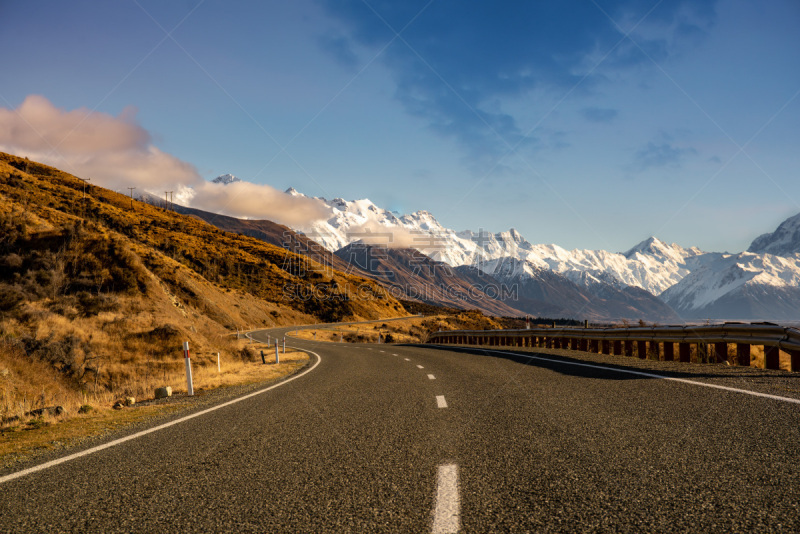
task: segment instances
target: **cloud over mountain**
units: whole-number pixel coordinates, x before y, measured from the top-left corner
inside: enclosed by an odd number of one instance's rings
[[[82,178],[89,178],[93,184],[117,190],[133,187],[159,194],[166,190],[173,190],[177,201],[199,208],[239,217],[262,218],[297,226],[326,217],[329,211],[322,203],[314,199],[293,197],[266,185],[244,182],[226,185],[205,182],[194,166],[160,150],[153,143],[151,134],[135,121],[135,108],[127,108],[117,116],[81,108],[69,111],[57,108],[45,96],[29,95],[17,109],[0,108],[0,150],[31,158],[66,170]]]

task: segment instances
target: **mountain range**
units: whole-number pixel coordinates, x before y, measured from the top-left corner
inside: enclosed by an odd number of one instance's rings
[[[800,214],[786,220],[775,231],[757,237],[745,253],[706,252],[694,247],[686,248],[651,237],[624,252],[574,249],[570,251],[553,244],[532,244],[513,228],[505,232],[493,233],[482,230],[456,231],[442,226],[431,213],[423,210],[403,215],[380,208],[367,199],[350,201],[316,197],[330,209],[330,217],[297,230],[334,253],[356,242],[391,249],[414,249],[452,268],[465,277],[467,266],[498,283],[518,288],[517,295],[505,303],[525,313],[542,315],[560,313],[579,318],[634,319],[657,321],[712,319],[793,321],[800,319]],[[304,196],[291,187],[286,194]]]
[[[173,210],[190,215],[223,229],[257,238],[287,248],[330,268],[375,280],[388,289],[395,298],[463,309],[479,309],[490,315],[568,317],[602,322],[642,320],[664,324],[707,319],[794,321],[800,319],[796,304],[800,302],[800,214],[784,221],[774,232],[757,237],[746,252],[735,254],[703,251],[696,247],[686,248],[651,237],[624,252],[579,249],[567,250],[554,244],[532,244],[514,229],[494,234],[481,229],[457,231],[442,226],[432,213],[424,210],[402,215],[379,207],[367,199],[353,200],[316,198],[329,209],[329,219],[314,221],[309,227],[292,229],[267,220],[240,219],[173,204]],[[232,175],[222,175],[213,181],[224,184],[240,180]],[[163,200],[145,193],[138,198],[162,206]],[[290,187],[285,194],[306,196]]]

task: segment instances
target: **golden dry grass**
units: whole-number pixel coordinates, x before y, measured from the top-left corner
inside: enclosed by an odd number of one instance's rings
[[[96,394],[89,392],[80,393],[62,380],[46,365],[31,365],[0,355],[0,371],[5,368],[9,373],[0,378],[0,407],[4,408],[7,418],[5,424],[0,425],[0,465],[9,462],[4,457],[10,455],[16,458],[35,451],[63,446],[82,438],[118,428],[175,408],[169,404],[127,407],[121,410],[113,410],[110,406],[116,401],[132,396],[139,403],[153,398],[155,387],[171,386],[174,394],[186,393],[187,389],[184,360],[181,354],[167,360],[145,360],[137,362],[138,373],[128,375],[114,392],[102,391]],[[220,353],[220,364],[218,372],[216,353],[191,354],[194,394],[215,388],[270,381],[292,374],[304,366],[309,360],[307,353],[289,348],[280,354],[280,364],[274,364],[274,351],[265,346],[231,338],[229,348],[241,349],[247,347],[256,356],[254,361],[245,361],[235,353]],[[45,413],[39,416],[27,414],[39,405],[57,405],[65,407],[64,415]],[[265,350],[267,364],[263,364],[258,353]],[[91,406],[89,413],[79,413],[80,406]]]
[[[307,328],[290,331],[289,335],[303,339],[322,341],[358,343],[377,343],[379,334],[382,340],[386,340],[387,333],[391,343],[420,343],[425,341],[429,333],[440,330],[480,329],[499,329],[506,325],[505,320],[484,316],[481,312],[471,311],[465,311],[453,314],[432,315],[424,317],[411,317],[387,321],[376,321],[355,325],[327,326],[316,328]]]
[[[85,189],[82,180],[53,168],[0,152],[0,425],[6,437],[33,439],[37,433],[48,433],[93,419],[77,412],[82,405],[93,405],[96,417],[123,417],[109,411],[112,404],[123,397],[152,398],[155,387],[170,385],[177,391],[186,390],[181,344],[188,340],[192,354],[196,390],[270,379],[304,364],[300,353],[287,354],[280,366],[264,366],[228,334],[238,328],[260,328],[347,318],[354,320],[403,315],[403,307],[375,282],[330,270],[322,274],[296,271],[295,265],[314,264],[288,251],[253,238],[221,231],[199,220],[139,202],[133,203],[125,196],[93,185]],[[30,411],[63,406],[66,415],[36,417]],[[221,354],[222,373],[216,372],[216,352]],[[296,288],[306,299],[286,292],[286,287]],[[343,295],[343,299],[325,298],[331,292]]]

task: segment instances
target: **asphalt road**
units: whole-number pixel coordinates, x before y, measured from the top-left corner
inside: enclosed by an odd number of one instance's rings
[[[0,532],[138,532],[161,531],[298,532],[444,532],[457,527],[463,532],[775,532],[800,532],[800,404],[610,369],[569,355],[508,359],[495,354],[408,346],[339,344],[294,340],[289,343],[313,351],[314,370],[282,386],[138,438],[0,484]],[[684,375],[676,363],[670,376],[711,384],[727,383],[722,369]],[[781,394],[769,384],[770,373],[751,380],[735,378],[735,387]]]

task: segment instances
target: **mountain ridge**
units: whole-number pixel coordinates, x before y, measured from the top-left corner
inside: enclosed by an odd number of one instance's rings
[[[680,288],[697,287],[692,278],[681,284],[692,272],[704,273],[704,287],[714,283],[709,279],[731,276],[729,269],[719,259],[731,256],[727,253],[707,252],[693,246],[686,248],[676,244],[668,244],[653,235],[620,254],[603,250],[565,249],[555,244],[532,244],[514,228],[498,233],[467,230],[457,231],[444,227],[429,211],[421,210],[400,216],[377,206],[367,199],[348,201],[338,198],[331,201],[318,198],[332,209],[333,217],[300,230],[333,251],[363,238],[366,234],[388,235],[386,246],[409,246],[454,267],[471,266],[485,270],[488,275],[496,275],[492,271],[504,257],[523,260],[536,267],[549,270],[583,283],[595,279],[618,289],[625,287],[640,289],[656,297],[665,296],[661,301],[669,307],[674,302],[682,317],[692,318],[702,311],[689,305],[690,299],[676,297],[686,292]],[[757,293],[766,299],[770,288],[784,287],[783,278],[793,278],[800,268],[800,214],[785,220],[774,233],[758,236],[748,251],[763,255],[770,251],[776,256],[788,258],[783,262],[752,263],[747,259],[748,269],[760,270],[761,276],[754,276],[743,299],[753,298]],[[723,298],[723,286],[718,286],[717,298]],[[719,267],[720,271],[709,270],[708,265]],[[754,286],[764,286],[757,292]],[[697,305],[707,310],[707,304]],[[583,280],[580,273],[588,273]],[[297,195],[303,194],[292,190]]]

